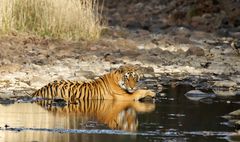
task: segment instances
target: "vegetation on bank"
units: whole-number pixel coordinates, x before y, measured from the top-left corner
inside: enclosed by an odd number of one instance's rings
[[[13,32],[22,33],[27,33],[45,37],[57,38],[71,40],[77,40],[81,39],[90,40],[96,40],[100,37],[103,26],[101,23],[102,18],[101,13],[102,7],[101,5],[99,9],[99,3],[95,0],[0,0],[0,30],[2,34],[8,34]]]

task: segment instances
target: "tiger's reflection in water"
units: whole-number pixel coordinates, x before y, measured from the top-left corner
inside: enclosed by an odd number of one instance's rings
[[[101,123],[106,124],[109,128],[113,129],[129,131],[136,131],[138,127],[138,122],[137,113],[144,113],[154,111],[155,107],[155,104],[151,103],[147,103],[132,101],[123,101],[101,100],[79,100],[74,103],[63,105],[61,106],[57,105],[62,103],[56,103],[51,100],[45,100],[41,101],[38,101],[37,104],[38,104],[55,115],[60,116],[65,115],[63,116],[71,115],[72,119],[71,118],[72,123],[70,124],[81,125],[76,123],[85,123],[88,121],[92,120],[97,121]],[[77,127],[75,126],[74,126],[70,128]],[[78,120],[82,120],[82,122],[80,121]]]

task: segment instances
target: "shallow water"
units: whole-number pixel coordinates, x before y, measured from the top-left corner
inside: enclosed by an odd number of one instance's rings
[[[155,103],[147,102],[143,103],[137,102],[124,102],[102,101],[91,101],[85,102],[81,101],[75,104],[65,106],[60,103],[54,103],[47,101],[36,103],[17,103],[6,105],[0,105],[0,141],[12,142],[13,141],[50,141],[55,142],[67,141],[71,142],[84,141],[102,141],[106,142],[114,141],[147,141],[151,142],[160,141],[212,141],[240,141],[239,136],[232,136],[235,132],[237,128],[229,124],[227,120],[220,117],[239,108],[239,104],[233,102],[239,100],[239,98],[231,98],[230,102],[225,98],[217,98],[210,101],[202,102],[197,102],[189,100],[183,95],[194,88],[187,86],[179,86],[174,88],[169,87],[159,94]]]

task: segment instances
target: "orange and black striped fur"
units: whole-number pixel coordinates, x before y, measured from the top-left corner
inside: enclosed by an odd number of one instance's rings
[[[81,100],[95,99],[99,99],[103,100],[103,99],[126,100],[138,100],[145,97],[149,96],[151,97],[155,97],[155,93],[149,90],[138,90],[138,82],[140,78],[138,71],[138,67],[131,65],[125,65],[102,76],[97,79],[93,80],[89,82],[71,81],[64,81],[66,80],[59,81],[55,81],[51,83],[36,91],[32,96],[34,97],[41,98],[54,99],[59,98],[63,99],[67,101],[72,101],[80,99]]]

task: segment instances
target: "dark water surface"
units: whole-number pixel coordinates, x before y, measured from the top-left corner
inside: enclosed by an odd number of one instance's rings
[[[124,102],[102,101],[93,101],[85,102],[81,101],[75,104],[65,106],[60,103],[54,103],[47,101],[36,103],[17,103],[6,105],[0,105],[0,141],[11,142],[28,142],[37,141],[41,142],[45,141],[58,142],[72,142],[89,141],[98,142],[102,141],[107,142],[120,142],[133,141],[137,142],[176,141],[184,142],[187,141],[197,142],[204,141],[215,142],[236,141],[240,140],[239,136],[231,136],[235,132],[237,128],[229,124],[227,120],[220,117],[240,108],[238,103],[230,103],[225,99],[218,99],[205,102],[196,102],[188,100],[184,95],[187,91],[194,89],[188,86],[179,86],[174,88],[169,87],[159,94],[155,103],[147,102],[143,103],[137,102]],[[236,100],[240,98],[232,98]]]

